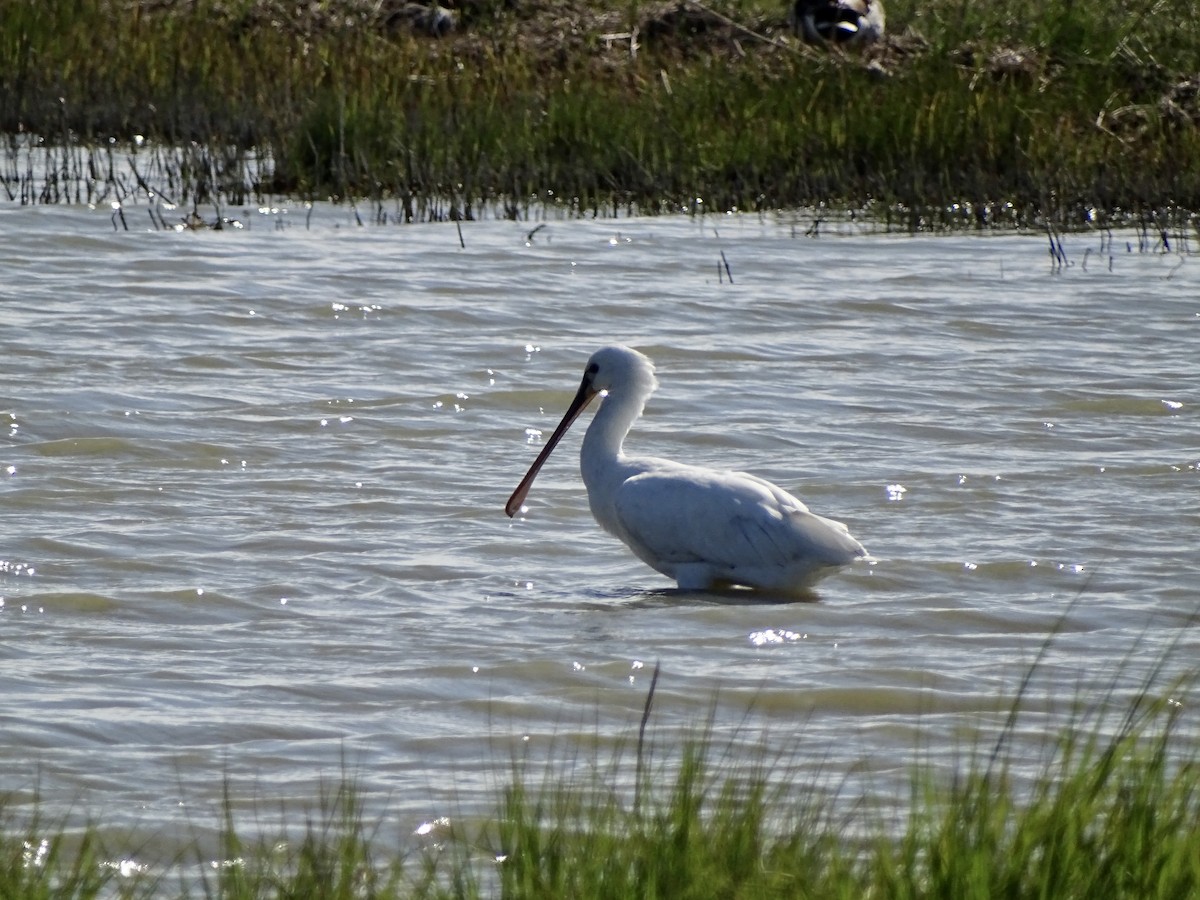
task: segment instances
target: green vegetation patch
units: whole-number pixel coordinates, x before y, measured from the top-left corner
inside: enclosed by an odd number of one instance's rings
[[[909,216],[915,224],[1009,225],[1043,219],[1058,227],[1200,209],[1200,95],[1200,22],[1189,0],[1162,0],[1130,10],[1118,4],[1005,0],[980,5],[952,0],[889,3],[887,39],[855,53],[807,46],[794,37],[783,1],[633,2],[446,0],[445,27],[431,24],[429,4],[332,0],[302,4],[268,0],[10,0],[0,5],[0,133],[8,134],[9,164],[2,180],[11,198],[78,200],[66,186],[20,188],[33,170],[11,162],[33,134],[42,146],[90,148],[73,164],[87,194],[105,190],[105,160],[169,168],[178,202],[243,201],[247,196],[396,200],[402,219],[428,218],[449,199],[451,214],[469,218],[489,203],[516,217],[547,202],[575,213],[649,212],[695,208],[752,210],[824,205]],[[180,147],[202,148],[201,164],[182,164]]]
[[[907,802],[871,802],[819,772],[800,746],[782,757],[746,731],[720,738],[711,718],[693,727],[654,727],[654,673],[640,726],[631,723],[628,740],[589,751],[564,740],[546,757],[519,756],[497,766],[498,785],[491,812],[424,823],[406,844],[386,837],[380,822],[368,819],[349,775],[300,816],[293,811],[275,833],[254,813],[252,835],[243,834],[245,804],[228,791],[215,845],[166,862],[138,859],[138,847],[151,846],[147,836],[106,837],[96,824],[76,831],[21,814],[12,800],[0,804],[0,885],[6,898],[170,897],[249,898],[283,897],[408,898],[427,897],[586,898],[944,898],[1051,897],[1062,900],[1184,898],[1200,894],[1200,755],[1186,702],[1196,674],[1168,683],[1159,665],[1123,709],[1083,703],[1030,747],[1027,727],[1018,728],[1029,679],[1021,686],[1006,722],[964,744],[954,765],[917,762]]]

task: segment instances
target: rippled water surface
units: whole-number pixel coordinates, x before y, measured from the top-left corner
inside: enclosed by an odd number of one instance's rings
[[[346,208],[248,213],[243,230],[115,233],[106,210],[0,207],[0,597],[0,792],[63,814],[70,810],[163,834],[209,821],[228,779],[239,802],[306,802],[347,767],[357,773],[369,807],[401,831],[486,800],[513,750],[635,735],[654,662],[662,662],[653,721],[666,730],[714,715],[717,734],[747,735],[826,773],[903,771],[914,752],[949,753],[973,727],[1001,720],[1021,677],[1057,625],[1032,690],[1031,733],[1050,714],[1139,689],[1148,667],[1166,657],[1186,669],[1197,653],[1200,419],[1200,262],[1185,253],[1138,252],[1136,235],[1066,237],[1067,268],[1052,272],[1043,235],[901,237],[828,229],[814,240],[794,217],[663,218],[549,223],[473,222],[449,225],[358,227]],[[629,450],[761,474],[850,526],[878,561],[825,579],[807,603],[747,594],[681,594],[594,525],[576,465],[583,419],[535,484],[526,515],[510,522],[502,506],[573,393],[589,352],[609,342],[628,342],[655,358],[662,387],[628,441]]]

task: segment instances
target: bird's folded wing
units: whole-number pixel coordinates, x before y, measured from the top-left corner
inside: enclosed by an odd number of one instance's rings
[[[861,547],[842,525],[811,513],[798,499],[766,481],[746,474],[682,466],[670,470],[647,472],[624,481],[615,499],[618,519],[630,540],[655,559],[676,564],[697,562],[733,566],[784,566],[801,558],[814,557],[835,566],[863,553]]]

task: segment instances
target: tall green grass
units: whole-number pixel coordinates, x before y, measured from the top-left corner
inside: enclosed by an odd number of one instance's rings
[[[948,776],[943,767],[917,762],[906,818],[844,795],[823,780],[792,780],[792,761],[740,742],[724,745],[703,727],[645,765],[641,746],[623,763],[636,766],[638,781],[632,799],[617,788],[620,760],[591,768],[589,775],[568,782],[556,777],[535,785],[518,769],[504,795],[495,828],[503,897],[636,897],[993,898],[1127,898],[1190,897],[1200,890],[1200,760],[1195,724],[1183,722],[1182,683],[1162,684],[1150,677],[1126,710],[1077,711],[1037,749],[1044,761],[1032,769],[1018,745],[1019,697],[994,743],[979,742],[964,748],[963,765]]]
[[[1200,78],[1200,26],[1188,0],[1167,0],[1130,11],[1112,4],[1007,0],[984,4],[945,0],[888,4],[893,43],[865,56],[815,52],[789,38],[782,4],[729,0],[706,4],[770,39],[763,42],[712,24],[687,28],[662,17],[656,4],[581,2],[554,7],[493,4],[442,41],[382,26],[351,0],[312,5],[309,17],[294,21],[267,2],[220,0],[149,4],[125,0],[9,0],[0,6],[0,133],[35,133],[54,146],[129,147],[133,134],[145,135],[153,148],[204,147],[201,164],[179,157],[173,190],[181,201],[277,195],[395,200],[400,218],[432,217],[451,199],[450,214],[469,217],[489,203],[516,217],[548,202],[575,213],[606,214],[634,205],[641,211],[688,209],[753,209],[820,204],[869,209],[924,224],[1008,225],[1043,217],[1059,228],[1132,213],[1144,217],[1200,208],[1200,139],[1200,102],[1186,80]],[[253,151],[273,162],[268,175],[248,185],[243,155]],[[639,52],[599,34],[597,28],[638,28]],[[63,199],[62,192],[34,191],[33,198]]]
[[[98,830],[90,825],[77,834],[60,823],[47,822],[36,809],[32,815],[22,819],[9,807],[11,799],[0,799],[0,895],[7,900],[50,900],[54,898],[89,898],[101,896],[112,880],[113,870],[106,865],[108,858],[102,848]]]
[[[641,721],[615,749],[583,751],[564,742],[550,758],[516,757],[499,765],[493,811],[441,824],[423,845],[395,841],[366,814],[351,777],[323,794],[312,810],[282,816],[276,831],[254,816],[248,835],[238,798],[228,792],[216,849],[122,872],[128,848],[112,846],[97,822],[80,830],[17,815],[22,806],[0,804],[0,893],[6,898],[174,897],[251,898],[573,897],[942,898],[953,900],[1042,897],[1063,900],[1183,898],[1200,896],[1200,746],[1185,698],[1197,675],[1169,681],[1160,665],[1114,710],[1115,686],[1107,698],[1079,704],[1031,746],[1020,723],[1034,665],[1005,722],[962,745],[956,767],[917,755],[907,800],[894,807],[867,802],[805,764],[803,746],[781,754],[747,732],[721,737],[711,717],[688,729],[654,727],[654,683]]]

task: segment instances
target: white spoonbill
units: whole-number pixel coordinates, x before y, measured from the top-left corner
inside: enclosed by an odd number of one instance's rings
[[[597,394],[605,396],[584,437],[581,454],[581,471],[594,517],[603,528],[623,541],[639,558],[686,590],[739,586],[786,592],[797,592],[834,569],[868,554],[842,523],[813,514],[800,500],[766,480],[745,473],[713,470],[652,457],[629,457],[623,451],[624,439],[657,385],[652,362],[643,354],[622,345],[597,350],[588,361],[580,386],[563,418],[506,504],[509,517],[521,509],[535,477],[568,428]]]

